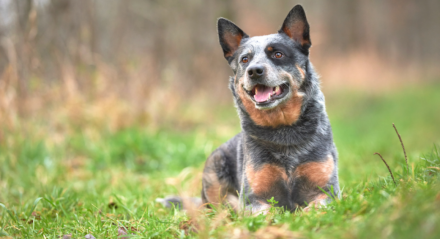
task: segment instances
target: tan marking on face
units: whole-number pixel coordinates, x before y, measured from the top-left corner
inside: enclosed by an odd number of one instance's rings
[[[305,78],[305,73],[303,69],[297,64],[296,63],[296,68],[297,68],[301,75],[303,81]]]
[[[250,116],[254,123],[260,126],[270,127],[275,128],[282,125],[291,125],[295,123],[299,118],[301,114],[301,109],[303,98],[303,94],[298,91],[296,85],[291,75],[287,73],[283,73],[290,79],[290,84],[292,89],[292,95],[290,99],[283,103],[272,109],[266,110],[260,110],[255,107],[255,103],[251,100],[249,95],[245,92],[242,86],[244,80],[242,77],[236,85],[238,88],[238,94],[247,112]]]
[[[242,36],[239,34],[235,35],[230,32],[226,32],[223,38],[225,41],[229,49],[229,52],[225,54],[225,57],[231,57],[238,48],[242,39]]]
[[[275,182],[281,179],[287,182],[288,177],[285,171],[280,167],[270,164],[266,164],[260,170],[255,170],[252,165],[247,165],[246,169],[246,173],[247,179],[252,190],[256,195],[261,195],[265,193],[270,191],[273,186]]]
[[[269,51],[273,51],[273,47],[268,47],[267,50]]]
[[[330,154],[325,162],[311,162],[303,164],[297,167],[297,168],[293,174],[297,177],[305,177],[311,182],[320,187],[325,187],[328,182],[333,172],[334,167],[334,163],[333,158]]]

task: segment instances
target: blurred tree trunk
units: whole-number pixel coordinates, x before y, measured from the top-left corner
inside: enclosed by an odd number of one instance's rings
[[[327,35],[328,41],[332,42],[332,46],[331,50],[343,54],[345,54],[358,47],[362,44],[362,37],[363,31],[361,31],[362,27],[359,20],[360,16],[360,5],[359,1],[345,0],[335,0],[333,1],[326,1],[325,4],[327,5],[323,21],[328,24],[326,24]]]

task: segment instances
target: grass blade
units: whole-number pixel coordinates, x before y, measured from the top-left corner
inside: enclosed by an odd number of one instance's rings
[[[389,171],[395,185],[396,187],[397,185],[392,172],[389,166],[385,160],[383,158],[381,154],[376,152],[374,155],[379,155],[379,156],[382,160],[388,169],[388,171]]]
[[[27,219],[28,218],[30,217],[32,213],[35,209],[38,203],[42,198],[43,197],[40,197],[35,200],[31,209],[28,213]]]
[[[3,207],[7,212],[11,219],[15,221],[17,224],[18,222],[17,218],[12,214],[12,212],[8,209],[7,209],[5,205],[1,203],[0,202],[0,207]]]
[[[405,148],[403,142],[399,133],[394,123],[393,122],[393,126],[396,132],[401,143],[401,145],[403,149],[405,159],[407,167],[408,172],[409,174],[409,168],[407,156]]]

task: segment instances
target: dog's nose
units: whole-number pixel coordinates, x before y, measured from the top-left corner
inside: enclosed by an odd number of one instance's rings
[[[265,67],[262,65],[255,65],[248,68],[248,74],[250,78],[255,79],[260,77],[264,75],[265,73]]]

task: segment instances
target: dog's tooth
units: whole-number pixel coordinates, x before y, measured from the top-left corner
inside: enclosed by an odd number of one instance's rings
[[[280,90],[280,86],[276,86],[275,88],[275,92],[278,92]]]

